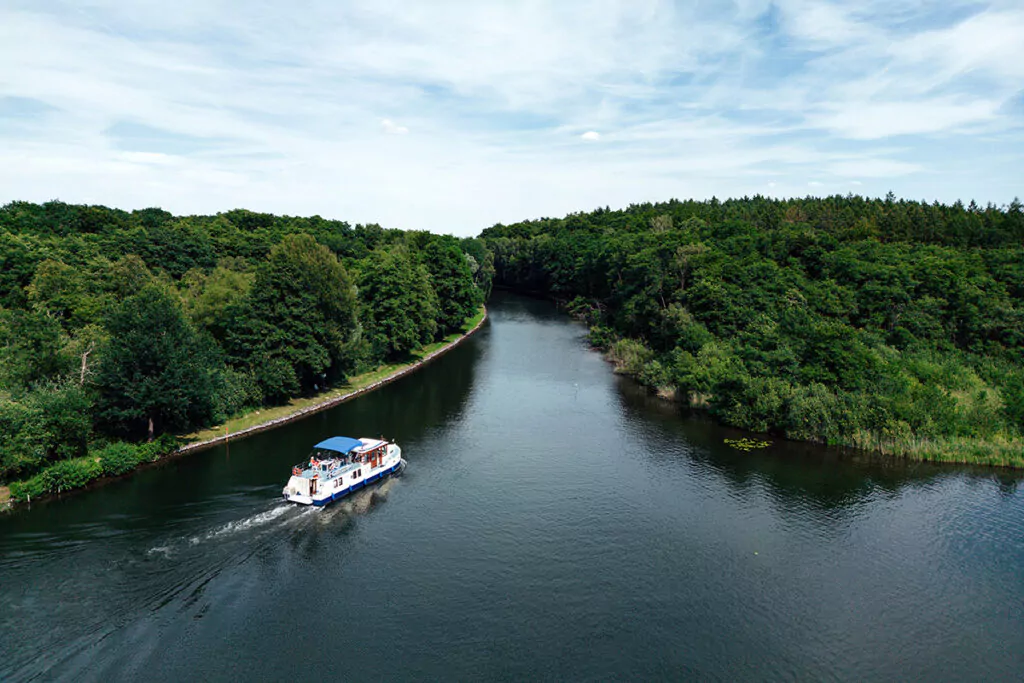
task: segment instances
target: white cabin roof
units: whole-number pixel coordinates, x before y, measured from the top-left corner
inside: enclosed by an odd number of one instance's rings
[[[353,449],[353,452],[361,453],[370,451],[386,444],[387,442],[383,440],[366,438],[365,437],[359,439],[362,445]]]

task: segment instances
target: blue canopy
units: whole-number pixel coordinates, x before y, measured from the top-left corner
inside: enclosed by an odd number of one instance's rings
[[[360,440],[348,437],[335,436],[325,440],[315,445],[315,449],[324,449],[346,454],[355,448],[363,445]]]

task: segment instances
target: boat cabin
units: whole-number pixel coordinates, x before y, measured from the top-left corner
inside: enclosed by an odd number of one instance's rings
[[[387,453],[388,442],[380,439],[355,439],[347,437],[333,437],[315,445],[308,462],[295,465],[292,469],[292,475],[310,480],[310,493],[315,494],[317,487],[317,482],[335,478],[363,464],[367,464],[373,469],[380,465]]]
[[[400,447],[382,439],[338,437],[332,437],[315,445],[307,461],[294,466],[284,494],[287,499],[298,503],[322,505],[392,473],[402,464]]]

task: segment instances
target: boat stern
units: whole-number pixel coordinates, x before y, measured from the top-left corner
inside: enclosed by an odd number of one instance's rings
[[[284,488],[282,493],[284,498],[290,502],[308,505],[312,504],[313,500],[310,494],[310,480],[300,476],[292,476]]]

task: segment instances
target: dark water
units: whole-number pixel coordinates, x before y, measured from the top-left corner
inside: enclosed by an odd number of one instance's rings
[[[776,444],[765,452],[741,454],[722,445],[727,432],[677,415],[617,378],[583,342],[583,331],[544,303],[508,297],[493,302],[491,322],[472,340],[420,372],[388,388],[282,429],[164,465],[101,489],[0,516],[0,679],[182,680],[697,679],[740,680],[1021,680],[1024,669],[1024,492],[1014,477],[946,468],[855,461],[799,445]],[[410,462],[405,475],[323,511],[284,505],[277,497],[291,467],[318,439],[337,434],[396,437]]]

